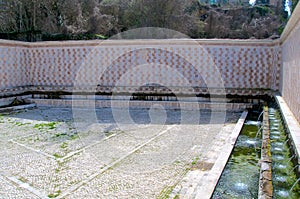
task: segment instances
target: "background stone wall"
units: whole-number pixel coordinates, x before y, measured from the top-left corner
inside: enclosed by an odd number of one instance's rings
[[[219,93],[224,94],[221,89],[225,89],[227,94],[250,95],[270,94],[270,90],[278,90],[281,59],[281,50],[278,42],[270,40],[117,40],[95,41],[75,41],[30,43],[2,41],[0,43],[0,64],[1,72],[0,87],[2,96],[8,93],[18,93],[26,90],[33,91],[78,91],[128,93],[139,91],[144,92],[170,92],[186,94],[206,94]],[[155,85],[163,86],[156,90]]]
[[[28,66],[29,66],[26,62],[27,58],[26,53],[26,49],[20,43],[14,42],[8,42],[4,41],[0,43],[0,83],[1,95],[9,95],[10,93],[21,92],[27,90],[22,87],[30,85],[30,80],[28,77],[29,73]]]

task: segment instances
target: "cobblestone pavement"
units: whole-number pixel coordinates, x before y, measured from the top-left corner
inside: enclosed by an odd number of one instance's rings
[[[166,121],[160,124],[159,117],[156,123],[151,120],[149,110],[143,109],[134,109],[129,111],[136,125],[120,125],[115,122],[111,109],[107,108],[95,110],[99,122],[86,125],[86,129],[79,132],[73,119],[72,109],[66,108],[58,108],[40,107],[34,109],[0,115],[0,198],[163,198],[180,196],[184,198],[186,194],[193,191],[191,183],[197,184],[197,180],[187,180],[193,178],[193,173],[204,173],[211,169],[224,141],[233,129],[241,113],[233,112],[226,112],[225,123],[218,122],[215,116],[224,117],[224,113],[216,114],[213,119],[210,111],[201,111],[199,122],[183,123],[180,119],[181,112],[177,110],[166,110]]]

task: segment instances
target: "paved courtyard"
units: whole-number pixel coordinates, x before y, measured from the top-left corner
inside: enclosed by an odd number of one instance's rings
[[[24,110],[7,114],[1,114],[0,120],[0,198],[157,198],[178,197],[187,198],[193,195],[197,189],[210,185],[206,183],[201,184],[201,179],[208,176],[233,129],[242,112],[212,113],[206,110],[200,112],[173,110],[162,111],[161,109],[131,109],[129,113],[134,124],[125,121],[116,121],[113,112],[110,108],[95,109],[97,122],[75,121],[72,108],[39,107],[29,110]],[[91,111],[82,109],[79,114],[83,119]],[[123,113],[129,110],[118,109],[118,117]],[[181,120],[184,114],[191,117],[187,120]],[[195,118],[194,114],[199,114],[199,119]]]

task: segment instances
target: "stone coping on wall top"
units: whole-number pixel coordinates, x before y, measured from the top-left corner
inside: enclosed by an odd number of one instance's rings
[[[89,40],[81,41],[83,40],[77,41],[56,41],[36,42],[32,43],[28,42],[15,41],[5,40],[0,39],[0,46],[13,47],[24,47],[28,48],[47,47],[82,47],[87,46],[85,47],[92,46],[118,46],[151,45],[157,46],[158,45],[203,45],[207,46],[211,45],[234,46],[274,46],[279,44],[279,40],[275,40],[265,39],[261,40],[257,39],[248,39],[244,40],[238,39],[147,39],[125,40]]]
[[[278,95],[276,95],[275,98],[279,106],[284,120],[292,139],[296,150],[297,155],[298,163],[300,163],[300,125],[299,123],[292,112],[289,107],[286,103],[282,96]]]

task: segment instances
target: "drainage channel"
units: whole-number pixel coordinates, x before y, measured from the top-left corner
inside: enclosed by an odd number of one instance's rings
[[[294,154],[290,144],[291,143],[291,139],[288,135],[283,122],[279,109],[275,105],[271,105],[269,109],[270,133],[271,144],[272,164],[272,168],[273,192],[273,198],[277,199],[286,198],[300,198],[300,180],[298,172],[299,170],[299,165],[294,163],[296,161],[293,161],[296,156]]]
[[[300,166],[297,160],[297,156],[293,149],[292,139],[285,127],[280,111],[276,105],[272,104],[269,108],[265,107],[263,112],[259,115],[253,111],[249,114],[238,138],[232,153],[214,191],[212,198],[216,199],[221,198],[268,198],[281,199],[285,198],[296,199],[300,198],[300,174],[299,176]],[[264,116],[264,123],[259,122],[262,115]]]
[[[258,163],[260,159],[261,142],[261,138],[262,124],[260,120],[262,117],[262,112],[250,111],[247,117],[236,143],[232,153],[214,191],[212,198],[216,199],[220,198],[224,199],[228,198],[257,198],[258,194],[258,190],[259,174],[260,167]]]

